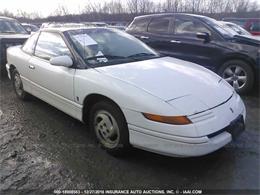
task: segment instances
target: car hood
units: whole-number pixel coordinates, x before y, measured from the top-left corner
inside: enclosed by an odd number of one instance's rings
[[[260,39],[255,36],[247,35],[249,36],[243,35],[235,35],[233,38],[233,40],[239,43],[251,45],[258,46],[260,46]]]
[[[200,106],[194,110],[190,110],[191,113],[197,112],[206,109],[211,108],[224,102],[232,95],[233,91],[231,87],[222,79],[214,73],[198,65],[185,61],[169,57],[163,57],[165,58],[160,58],[143,61],[129,63],[117,65],[95,68],[100,72],[135,86],[144,90],[152,95],[157,97],[173,105],[175,100],[177,101],[182,98],[188,101],[192,99],[195,105],[192,107]]]

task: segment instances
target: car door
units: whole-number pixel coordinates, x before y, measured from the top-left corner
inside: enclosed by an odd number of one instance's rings
[[[75,69],[61,66],[57,66],[51,65],[49,60],[53,57],[58,56],[66,55],[71,56],[70,51],[62,37],[59,33],[49,32],[41,32],[36,45],[34,54],[29,62],[29,69],[28,69],[32,83],[32,93],[38,97],[59,108],[64,111],[64,109],[69,108],[69,104],[71,104],[74,100],[73,81]]]
[[[130,25],[127,29],[126,32],[134,36],[142,41],[146,43],[148,43],[148,42],[150,38],[147,33],[147,26],[150,20],[150,18],[136,18]]]
[[[19,66],[16,66],[19,72],[23,82],[23,86],[24,88],[27,92],[31,92],[30,72],[29,70],[28,72],[29,66],[29,62],[34,52],[34,50],[39,34],[40,33],[35,33],[27,40],[21,48],[21,52],[17,55],[21,56],[19,58]]]
[[[152,19],[148,25],[147,30],[147,36],[150,38],[146,40],[146,43],[160,53],[168,56],[171,51],[172,50],[170,42],[171,36],[171,32],[173,21],[173,17],[171,16],[165,16],[163,17],[157,17]]]
[[[217,40],[214,32],[205,25],[202,21],[192,17],[180,16],[176,16],[174,22],[174,27],[170,42],[171,44],[171,51],[170,55],[174,57],[193,62],[204,66],[210,69],[214,70],[217,62],[216,58],[221,54],[221,48],[216,44]],[[208,33],[212,39],[210,41],[206,41],[197,37],[197,33]]]

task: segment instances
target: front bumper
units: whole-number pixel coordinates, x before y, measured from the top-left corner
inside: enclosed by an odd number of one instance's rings
[[[158,134],[156,135],[147,133],[143,133],[148,130],[141,129],[130,124],[128,127],[129,128],[130,142],[135,147],[145,150],[169,156],[184,157],[201,156],[215,151],[221,148],[227,144],[232,140],[231,134],[227,132],[224,132],[212,138],[208,138],[207,136],[198,138],[174,137],[168,136],[167,138],[163,134],[161,138]]]
[[[152,121],[143,120],[136,114],[125,112],[127,120],[131,116],[133,120],[128,120],[129,138],[131,144],[135,147],[152,152],[170,156],[184,157],[201,156],[211,153],[221,148],[230,142],[232,138],[230,131],[233,126],[233,122],[240,118],[244,123],[246,116],[246,112],[244,104],[238,95],[236,93],[228,102],[209,111],[195,115],[190,117],[193,123],[192,125],[184,125],[176,126],[152,122]]]
[[[137,127],[133,125],[128,125],[130,137],[130,143],[135,146],[139,148],[153,152],[170,156],[186,157],[199,156],[205,155],[215,151],[221,148],[227,144],[232,140],[232,137],[235,138],[244,130],[244,125],[243,116],[241,113],[235,120],[230,123],[230,125],[218,131],[213,133],[206,136],[199,137],[193,138],[167,135],[160,133]],[[242,118],[242,122],[243,127],[238,129],[233,126],[235,121],[239,127],[240,123],[238,123]]]

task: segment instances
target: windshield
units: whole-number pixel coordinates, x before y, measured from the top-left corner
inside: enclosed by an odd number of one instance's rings
[[[5,33],[9,34],[7,33],[18,34],[28,34],[26,30],[20,25],[22,24],[20,24],[14,20],[0,20],[0,33]]]
[[[222,35],[225,37],[228,37],[229,38],[234,36],[238,34],[238,33],[231,28],[225,24],[224,24],[220,21],[214,20],[216,19],[208,18],[204,21],[207,23],[215,29]]]
[[[250,33],[241,27],[235,24],[229,23],[224,23],[225,25],[229,27],[236,32],[238,33],[236,34],[245,35],[252,35]]]
[[[119,63],[125,63],[133,61],[137,61],[149,59],[159,57],[159,55],[154,51],[146,45],[134,37],[128,34],[118,30],[107,29],[101,28],[97,28],[93,29],[82,29],[69,31],[67,32],[75,48],[87,64],[94,66],[118,64]]]

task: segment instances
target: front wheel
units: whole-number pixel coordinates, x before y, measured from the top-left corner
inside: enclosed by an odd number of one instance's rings
[[[15,68],[12,72],[12,82],[14,90],[18,98],[22,100],[26,100],[29,99],[29,94],[25,91],[24,90],[22,80],[19,73]]]
[[[252,69],[250,65],[240,60],[230,60],[222,65],[218,72],[218,74],[228,82],[238,93],[242,94],[247,92],[251,90],[253,86],[254,82],[254,74]]]
[[[96,137],[98,141],[105,150],[111,154],[116,156],[121,155],[128,150],[130,146],[129,141],[129,134],[126,121],[120,109],[115,105],[111,102],[107,101],[103,101],[97,103],[92,107],[90,115],[90,126],[95,133]]]

